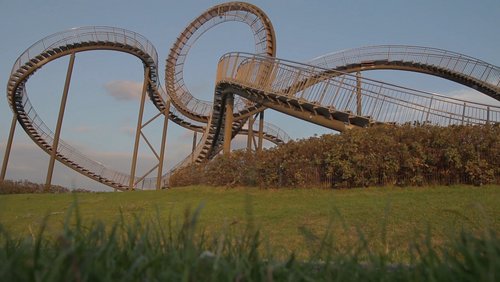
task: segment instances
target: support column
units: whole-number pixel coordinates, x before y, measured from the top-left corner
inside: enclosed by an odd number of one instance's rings
[[[254,119],[253,115],[251,115],[248,120],[248,130],[247,147],[247,151],[250,152],[252,151],[253,132],[253,130]]]
[[[362,115],[362,102],[361,83],[361,73],[359,70],[356,74],[356,78],[357,86],[356,91],[357,89],[357,115],[360,116]]]
[[[4,181],[5,180],[6,172],[10,155],[10,153],[12,145],[15,132],[16,124],[17,126],[17,115],[18,114],[14,113],[12,121],[9,135],[8,140],[6,146],[3,162],[2,168],[0,176],[0,183]]]
[[[68,95],[71,78],[73,69],[75,57],[75,53],[71,53],[70,57],[70,61],[68,67],[66,79],[62,97],[61,100],[58,118],[52,146],[51,155],[46,179],[45,188],[46,191],[50,190],[55,160],[57,153],[62,124],[67,100],[67,95]]]
[[[145,101],[147,88],[148,84],[149,74],[149,68],[145,68],[145,72],[143,85],[140,104],[138,120],[135,139],[133,156],[132,161],[130,177],[129,186],[129,190],[135,190],[135,176],[137,160],[138,150],[142,127],[142,122],[144,110]]]
[[[224,138],[223,152],[225,156],[226,155],[230,154],[231,148],[232,131],[233,117],[234,95],[232,94],[227,94],[226,97],[225,117]]]
[[[196,148],[197,136],[197,131],[194,131],[193,138],[192,147],[191,158],[191,162],[194,163],[194,156],[195,158],[194,153]]]
[[[264,121],[264,111],[261,111],[259,117],[259,128],[258,145],[258,152],[262,152],[263,146],[263,139]]]
[[[159,163],[157,177],[156,189],[159,190],[162,188],[161,186],[163,171],[164,158],[166,147],[166,142],[168,126],[168,123],[170,111],[170,100],[167,100],[166,105],[166,107],[164,111],[164,122],[162,136],[161,146],[159,159]]]

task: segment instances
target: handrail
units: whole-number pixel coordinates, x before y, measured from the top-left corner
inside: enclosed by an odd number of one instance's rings
[[[107,35],[112,35],[113,39],[109,41],[122,43],[139,48],[146,53],[151,55],[156,66],[158,65],[158,54],[153,44],[143,36],[135,32],[120,28],[104,26],[85,26],[63,31],[52,34],[34,43],[19,56],[12,67],[11,73],[18,69],[23,65],[40,54],[51,49],[57,45],[54,44],[59,44],[63,42],[67,45],[73,43],[83,43],[89,34],[91,39],[99,39],[99,36],[106,35],[106,38],[101,37],[101,39],[112,39]],[[119,41],[123,38],[123,42]]]
[[[275,52],[275,38],[273,26],[265,13],[259,8],[251,4],[242,2],[231,2],[217,5],[208,9],[199,16],[189,23],[174,43],[166,60],[165,77],[165,84],[167,92],[172,99],[173,103],[178,110],[191,119],[207,123],[212,109],[212,102],[204,101],[193,96],[186,85],[183,76],[184,64],[190,49],[202,35],[210,29],[222,23],[230,21],[235,21],[245,23],[250,27],[255,39],[255,52],[263,55],[274,56]],[[237,98],[234,104],[234,111],[236,114],[244,110],[250,106],[243,99]]]
[[[334,69],[352,64],[360,64],[385,60],[389,62],[406,62],[419,63],[428,66],[435,66],[450,71],[462,74],[466,77],[472,78],[487,84],[500,91],[500,68],[484,61],[459,53],[436,48],[417,46],[393,45],[382,45],[378,46],[369,46],[337,52],[327,54],[316,58],[308,62],[308,64],[322,67],[330,69]]]
[[[260,56],[258,55],[238,52],[225,54],[219,61],[217,83],[226,81],[261,91],[299,100],[305,103],[312,103],[323,108],[350,113],[356,112],[356,101],[352,97],[359,90],[363,101],[362,115],[369,116],[373,122],[430,122],[438,124],[455,124],[460,123],[481,124],[500,121],[500,107],[467,101],[403,87],[367,78],[360,78],[362,87],[358,90],[357,86],[358,78],[353,74],[338,72],[333,76],[327,74],[330,69],[290,61]],[[264,77],[267,79],[259,79],[259,73],[265,71],[274,75]]]
[[[83,27],[57,33],[46,37],[36,42],[20,55],[14,64],[7,89],[7,94],[13,108],[19,108],[22,117],[21,122],[31,137],[47,152],[53,150],[52,145],[54,133],[49,128],[40,118],[29,99],[24,84],[28,76],[19,77],[15,74],[24,66],[28,66],[34,72],[40,67],[29,63],[35,58],[39,61],[45,59],[47,55],[57,57],[53,50],[57,48],[71,48],[71,45],[88,43],[93,45],[100,44],[105,46],[106,42],[123,44],[124,48],[135,48],[142,51],[145,55],[140,55],[145,64],[154,71],[154,77],[150,77],[149,82],[153,88],[161,88],[156,79],[158,58],[157,53],[152,43],[137,33],[118,28],[104,27]],[[127,187],[131,176],[108,168],[102,164],[87,157],[61,140],[57,148],[58,156],[68,165],[90,177],[97,180],[102,179],[103,183],[116,187]],[[16,101],[21,101],[21,105],[15,105]],[[28,131],[31,127],[36,133]],[[39,136],[42,140],[36,140]]]
[[[82,154],[62,140],[60,140],[57,152],[67,158],[72,160],[77,164],[89,170],[89,171],[118,183],[125,185],[128,183],[130,176],[128,175],[108,168],[98,161],[93,160]],[[31,120],[31,124],[43,138],[44,141],[48,144],[52,144],[54,134],[50,128],[43,122],[27,97],[26,92],[22,101],[24,105],[26,116]]]
[[[291,138],[286,132],[277,126],[269,122],[264,122],[263,125],[263,131],[265,135],[273,136],[278,139],[284,142],[285,143],[290,142]],[[252,129],[255,133],[259,131],[259,124],[255,122],[256,123],[253,123]],[[247,127],[248,129],[248,125],[247,123]]]

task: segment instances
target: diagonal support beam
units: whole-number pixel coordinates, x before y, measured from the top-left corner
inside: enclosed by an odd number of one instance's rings
[[[166,143],[168,124],[170,112],[170,99],[168,99],[166,103],[166,107],[164,111],[164,122],[162,134],[162,139],[161,143],[160,156],[158,168],[157,177],[156,189],[159,190],[162,188],[161,184],[163,173],[163,169],[164,159],[166,147]]]
[[[225,119],[224,134],[224,138],[223,151],[224,155],[229,155],[231,150],[232,133],[233,117],[234,95],[232,94],[227,94],[225,100],[226,104],[225,111]]]
[[[15,132],[15,130],[17,123],[17,115],[18,114],[14,113],[12,121],[9,135],[6,147],[0,177],[0,183],[4,181],[5,180],[6,172],[10,155],[12,145]]]
[[[143,133],[144,132],[140,131],[140,134],[152,152],[159,161],[160,158],[158,154],[152,145],[147,138]]]
[[[148,81],[149,75],[149,68],[145,68],[145,72],[140,105],[137,125],[136,132],[134,147],[134,152],[133,152],[131,169],[130,176],[129,186],[129,190],[134,190],[136,184],[134,183],[136,170],[137,160],[138,155],[139,143],[141,135],[142,122],[144,113],[144,109],[146,96],[147,87],[149,83]]]
[[[49,164],[48,169],[45,186],[45,190],[47,191],[50,189],[51,185],[54,167],[56,157],[58,148],[61,130],[67,99],[73,69],[75,57],[75,53],[71,53],[70,60],[68,67],[65,84],[61,101],[58,118],[51,151],[51,156]]]

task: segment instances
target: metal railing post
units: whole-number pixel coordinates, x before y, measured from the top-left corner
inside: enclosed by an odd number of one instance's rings
[[[487,106],[487,117],[486,124],[489,125],[490,121],[490,106]]]
[[[429,116],[433,100],[434,97],[431,97],[430,101],[426,115],[425,121],[427,124]]]
[[[149,72],[149,68],[145,68],[145,72],[142,92],[137,126],[134,146],[134,150],[132,160],[131,171],[130,175],[129,188],[130,190],[134,190],[135,175],[136,169],[138,150],[141,133],[142,122],[144,111],[146,93],[148,82]]]
[[[356,84],[357,100],[357,104],[356,111],[358,116],[361,116],[362,114],[362,96],[361,89],[362,91],[361,84],[361,73],[359,70],[356,74]]]
[[[0,177],[0,183],[4,181],[5,180],[6,172],[10,155],[11,150],[16,127],[17,123],[17,115],[18,114],[14,113],[12,121],[8,139],[6,146]]]
[[[466,108],[466,104],[464,101],[463,106],[462,118],[461,122],[462,126],[464,124],[465,116]]]
[[[75,53],[71,53],[70,60],[68,67],[65,84],[61,101],[60,106],[56,128],[53,141],[51,152],[51,157],[49,163],[48,169],[45,186],[45,191],[48,191],[50,189],[52,180],[54,166],[58,148],[60,135],[67,99],[74,63],[75,57]]]

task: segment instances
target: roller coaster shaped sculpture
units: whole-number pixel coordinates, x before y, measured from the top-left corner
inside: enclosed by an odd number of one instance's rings
[[[36,144],[51,156],[45,185],[50,186],[55,160],[92,179],[118,190],[133,190],[137,188],[167,188],[170,174],[176,169],[192,162],[199,162],[213,158],[222,150],[227,154],[230,150],[230,140],[238,134],[247,134],[250,145],[254,132],[258,137],[258,148],[262,149],[262,138],[281,145],[290,138],[277,127],[263,123],[263,110],[269,108],[340,132],[356,127],[367,127],[375,124],[417,122],[443,125],[460,124],[483,124],[500,122],[500,107],[493,106],[432,94],[361,77],[361,71],[388,69],[424,73],[454,81],[473,88],[500,101],[500,68],[465,55],[439,49],[413,46],[371,46],[329,54],[315,59],[305,64],[276,58],[275,34],[271,22],[264,12],[254,5],[242,2],[230,2],[212,7],[191,22],[175,41],[166,60],[165,75],[165,90],[160,84],[158,77],[158,55],[152,43],[137,33],[119,28],[105,27],[83,27],[57,33],[38,41],[21,54],[14,64],[7,86],[7,97],[14,115],[3,163],[0,181],[4,180],[16,124],[20,124]],[[93,50],[109,50],[127,53],[140,59],[144,66],[144,81],[130,175],[115,171],[83,155],[59,138],[74,60],[76,53]],[[183,67],[190,48],[208,29],[226,21],[236,21],[248,24],[255,38],[255,54],[241,53],[227,53],[219,61],[213,102],[199,100],[190,93],[183,80]],[[71,56],[55,133],[42,121],[29,101],[25,86],[27,81],[40,67],[64,56]],[[203,134],[193,153],[168,172],[163,174],[163,167],[168,120],[193,131]],[[164,125],[159,154],[146,140],[159,162],[140,178],[135,175],[138,148],[143,128],[156,118],[163,118]],[[143,123],[143,112],[146,94],[160,112],[153,118]],[[147,177],[156,170],[156,177]],[[256,118],[260,115],[258,124]]]

